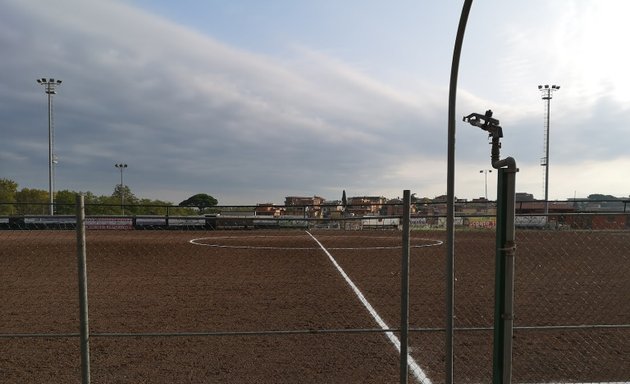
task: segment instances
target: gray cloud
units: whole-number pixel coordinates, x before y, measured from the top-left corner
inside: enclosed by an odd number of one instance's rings
[[[379,193],[378,184],[371,181],[387,167],[421,142],[429,150],[436,147],[436,136],[423,134],[422,122],[432,121],[419,112],[417,100],[403,98],[396,91],[312,52],[302,51],[311,64],[307,67],[287,65],[273,59],[236,50],[211,39],[119,6],[80,9],[81,17],[31,12],[15,2],[3,18],[4,28],[22,32],[2,35],[2,44],[16,59],[7,64],[20,66],[2,70],[13,74],[13,81],[3,93],[15,122],[27,129],[10,129],[4,156],[9,164],[29,153],[28,160],[20,164],[20,172],[3,170],[23,184],[42,187],[46,169],[45,112],[45,97],[39,94],[34,79],[40,76],[56,76],[65,80],[55,99],[56,149],[61,161],[57,171],[58,187],[105,192],[115,184],[113,162],[129,162],[127,181],[145,194],[159,187],[182,191],[180,196],[202,190],[222,195],[228,199],[236,189],[252,199],[275,199],[288,192],[312,194],[326,188],[374,184],[373,193]],[[10,91],[22,94],[22,100],[9,99]],[[115,29],[107,20],[117,20]]]
[[[0,94],[3,139],[0,143],[0,176],[14,179],[22,186],[46,189],[47,175],[46,107],[44,95],[34,78],[52,76],[64,81],[55,99],[56,151],[61,161],[57,169],[57,188],[110,194],[119,179],[114,163],[127,162],[126,181],[137,195],[179,202],[193,193],[208,192],[224,203],[282,202],[283,196],[297,194],[338,198],[342,189],[358,194],[400,195],[403,188],[410,188],[422,195],[434,196],[445,192],[446,124],[446,87],[399,88],[389,85],[340,61],[306,47],[295,47],[292,57],[279,58],[247,52],[116,2],[82,2],[67,0],[49,7],[29,1],[8,1],[0,18],[0,48],[5,53],[0,68],[3,78]],[[525,167],[537,167],[542,147],[541,103],[525,109],[483,98],[461,90],[458,116],[494,107],[506,127],[505,154],[518,155]],[[610,151],[625,150],[623,140],[610,147],[604,135],[591,136],[593,125],[605,125],[620,135],[624,129],[614,124],[628,112],[605,99],[594,107],[591,119],[575,118],[567,113],[558,131],[568,149],[558,146],[557,158],[567,158],[575,148],[596,159]],[[489,150],[482,132],[460,124],[458,131],[458,159],[469,174],[487,165]],[[478,196],[476,174],[461,177],[461,193]],[[587,154],[586,146],[597,149]]]

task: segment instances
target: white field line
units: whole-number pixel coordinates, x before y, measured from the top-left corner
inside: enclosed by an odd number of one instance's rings
[[[295,237],[293,236],[216,236],[214,237],[202,237],[189,240],[190,244],[218,248],[243,249],[279,250],[305,250],[320,249],[320,247],[301,247],[279,246],[267,246],[245,245],[231,245],[216,243],[217,240],[229,239],[229,240],[249,238],[263,238],[267,239],[273,237]],[[330,247],[329,250],[384,250],[401,249],[403,246],[374,246],[370,247]],[[433,241],[433,243],[417,245],[411,245],[411,248],[422,248],[440,245],[444,242],[430,239],[427,241]],[[204,243],[205,240],[209,240],[216,241],[213,243]]]
[[[381,328],[385,330],[390,328],[375,310],[362,293],[324,246],[310,232],[306,231],[311,237],[320,247],[326,254],[342,276],[361,302]],[[427,376],[426,374],[414,359],[409,355],[407,355],[407,359],[410,370],[418,382],[426,384],[433,384]],[[394,346],[400,355],[401,350],[400,341],[392,332],[386,332],[385,334],[390,341]]]
[[[353,290],[362,303],[382,329],[389,329],[389,327],[378,314],[360,291],[328,251],[310,232],[306,231],[309,236],[319,245],[319,249],[322,249],[326,253],[330,260]],[[265,249],[318,249],[318,247],[297,247],[293,248],[281,247],[235,246],[202,243],[201,241],[209,239],[222,239],[226,238],[233,239],[236,237],[224,236],[226,237],[205,237],[192,239],[188,242],[195,245],[223,248]],[[408,355],[408,361],[409,367],[416,379],[422,383],[431,384],[430,380],[414,359]],[[530,384],[630,384],[630,380],[621,382],[585,382],[583,383],[555,382],[527,383]],[[391,331],[385,333],[396,349],[400,354],[400,341]],[[377,249],[381,247],[352,247],[329,248],[335,250],[354,250]],[[428,246],[441,245],[442,241],[437,241],[436,243],[427,245],[417,246],[415,247],[424,247]],[[264,236],[246,236],[249,237],[266,237]],[[382,247],[383,248],[391,248],[389,247]],[[401,247],[391,247],[395,248]]]

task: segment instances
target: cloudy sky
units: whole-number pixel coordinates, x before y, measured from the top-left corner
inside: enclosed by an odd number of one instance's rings
[[[145,0],[0,0],[0,130],[0,178],[10,178],[22,187],[48,189],[48,128],[46,95],[35,80],[46,76],[64,80],[54,99],[56,188],[110,195],[121,176],[114,163],[127,163],[123,179],[137,196],[178,202],[196,193],[210,193],[222,204],[282,203],[285,196],[296,195],[340,199],[344,188],[349,196],[366,195],[401,196],[403,188],[430,198],[446,193],[447,107],[450,66],[462,1],[276,0],[191,1]],[[502,157],[513,156],[518,163],[517,191],[544,198],[544,107],[538,84],[561,85],[551,102],[550,167],[549,198],[562,199],[600,193],[628,197],[630,190],[630,55],[625,40],[630,34],[630,2],[606,0],[511,1],[489,0],[474,2],[468,25],[460,67],[457,117],[492,109],[504,130]],[[490,168],[488,137],[477,128],[458,121],[456,149],[456,196],[470,199],[484,195],[485,180],[481,170]],[[488,198],[495,199],[496,174],[488,174]]]

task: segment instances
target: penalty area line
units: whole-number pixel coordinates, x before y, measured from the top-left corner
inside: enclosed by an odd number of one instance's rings
[[[315,236],[308,231],[305,231],[319,246],[321,248],[338,271],[373,318],[383,330],[391,329],[389,327],[368,301],[362,293],[337,262],[334,258]],[[416,361],[408,354],[407,358],[409,369],[418,382],[426,384],[431,384],[431,381]],[[401,349],[400,341],[393,332],[385,332],[385,334],[390,341],[394,346],[400,355]]]

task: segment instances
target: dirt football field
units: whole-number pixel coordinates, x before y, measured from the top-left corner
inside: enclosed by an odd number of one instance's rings
[[[383,330],[400,328],[402,232],[394,230],[353,231],[299,230],[194,231],[94,230],[87,232],[87,262],[91,383],[399,383],[398,331],[387,333]],[[514,383],[630,383],[630,231],[537,231],[517,231],[513,373]],[[5,231],[0,231],[0,383],[81,383],[76,233],[72,231]],[[458,383],[489,383],[492,377],[495,235],[493,231],[457,231],[455,244],[454,377]],[[445,382],[446,264],[445,233],[441,231],[411,231],[409,315],[410,383],[441,383]]]

